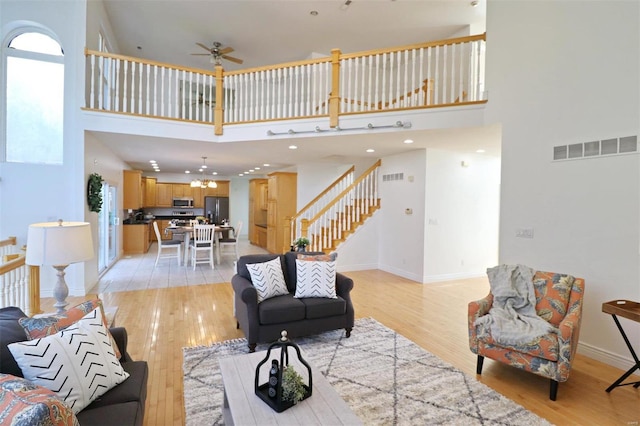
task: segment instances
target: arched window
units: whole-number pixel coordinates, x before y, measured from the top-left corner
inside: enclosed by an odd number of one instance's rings
[[[4,87],[6,111],[5,121],[5,158],[7,162],[54,164],[63,164],[63,117],[64,95],[64,56],[60,44],[48,35],[38,32],[24,32],[10,38],[4,50],[6,69]]]

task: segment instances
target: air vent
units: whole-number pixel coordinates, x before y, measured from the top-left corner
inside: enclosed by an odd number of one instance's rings
[[[603,156],[621,154],[638,153],[638,136],[628,136],[617,138],[566,145],[553,146],[553,161],[571,159],[590,158],[598,156]]]
[[[404,178],[404,174],[402,173],[394,173],[392,174],[386,174],[382,176],[383,180],[383,182],[392,181],[396,181],[405,179]]]

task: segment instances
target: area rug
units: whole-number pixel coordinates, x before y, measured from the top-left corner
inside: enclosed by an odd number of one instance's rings
[[[366,425],[549,425],[548,422],[435,356],[399,334],[370,318],[357,319],[350,339],[344,337],[344,329],[295,340],[314,369],[314,374],[323,374],[334,388]],[[215,344],[209,347],[183,348],[184,400],[187,426],[222,424],[223,386],[218,362],[220,358],[248,352],[246,339],[236,339]],[[269,345],[258,345],[257,350],[264,350]]]

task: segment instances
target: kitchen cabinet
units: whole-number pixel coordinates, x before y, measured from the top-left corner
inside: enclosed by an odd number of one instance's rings
[[[262,226],[255,226],[255,236],[256,240],[255,245],[265,248],[267,245],[267,228],[266,228]]]
[[[229,197],[230,191],[230,185],[229,181],[216,181],[217,188],[204,188],[204,196],[212,196],[225,197]]]
[[[172,184],[168,183],[156,183],[156,207],[172,207]]]
[[[266,189],[263,193],[262,189],[267,187],[267,179],[251,179],[249,182],[249,223],[248,230],[250,243],[261,247],[266,248],[266,228],[263,228],[264,237],[262,240],[262,244],[260,244],[258,224],[264,226],[267,222],[266,217],[266,199],[262,201],[262,196],[266,193]],[[264,210],[262,206],[263,201],[265,204]]]
[[[142,171],[136,170],[123,170],[123,209],[140,209],[143,203],[142,194]]]
[[[150,224],[136,224],[132,225],[123,225],[123,250],[125,254],[144,254],[149,250],[150,242]]]
[[[156,207],[156,187],[157,179],[155,178],[145,177],[147,178],[143,178],[144,193],[144,197],[143,207]]]
[[[199,187],[194,187],[189,189],[191,189],[191,195],[194,201],[194,208],[204,208],[204,192],[203,188]]]
[[[268,185],[266,179],[264,182],[259,185],[259,199],[258,204],[259,202],[259,208],[266,211],[268,207],[267,208],[268,194]]]
[[[187,197],[191,197],[192,193],[191,188],[189,184],[183,184],[176,183],[172,184],[172,198]]]
[[[286,220],[294,216],[297,211],[297,173],[275,172],[268,175],[267,227],[267,250],[272,253],[276,253],[280,254],[290,250],[291,241],[290,235],[290,228]]]

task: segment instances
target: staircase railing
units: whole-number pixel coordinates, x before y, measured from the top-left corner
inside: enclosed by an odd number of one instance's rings
[[[0,307],[16,306],[23,310],[27,315],[32,316],[42,312],[40,308],[39,266],[34,266],[26,265],[25,260],[25,255],[21,254],[18,257],[0,265]]]
[[[235,71],[225,71],[222,66],[216,66],[214,71],[201,70],[109,53],[85,50],[87,73],[86,109],[167,119],[201,122],[215,125],[215,135],[223,134],[223,125],[291,119],[328,117],[330,127],[339,126],[339,116],[348,114],[446,106],[486,102],[484,87],[484,50],[486,34],[348,54],[335,49],[326,57]]]
[[[324,190],[294,215],[290,220],[291,236],[292,243],[299,235],[302,235],[302,220],[312,218],[329,203],[353,183],[355,167],[353,166],[335,180]]]
[[[9,238],[0,241],[0,259],[4,259],[4,256],[13,254],[17,253],[17,237],[7,237]]]
[[[307,251],[323,251],[335,249],[336,244],[345,240],[361,222],[379,208],[380,202],[378,195],[378,174],[381,164],[380,159],[332,200],[310,219],[302,218],[300,236],[308,238],[311,246],[307,247]]]

